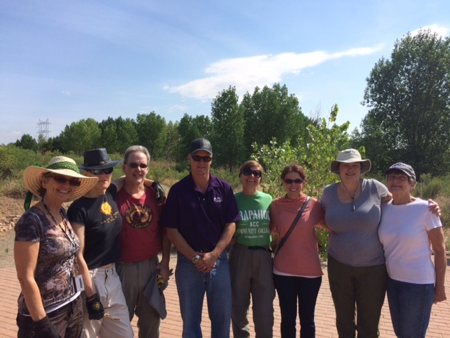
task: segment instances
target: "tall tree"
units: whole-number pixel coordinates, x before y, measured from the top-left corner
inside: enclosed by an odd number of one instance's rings
[[[400,40],[396,40],[390,61],[383,58],[377,62],[367,79],[367,85],[364,97],[364,102],[370,109],[362,124],[362,138],[367,148],[367,152],[374,160],[375,167],[382,170],[392,163],[400,160],[411,164],[418,174],[427,173],[438,175],[449,171],[450,159],[449,145],[450,137],[450,37],[443,38],[428,30],[421,30],[415,36],[409,33]],[[385,151],[378,153],[375,142],[384,142]]]
[[[289,93],[286,85],[275,84],[270,88],[266,86],[262,89],[256,87],[252,95],[245,94],[241,105],[244,112],[245,126],[245,142],[246,156],[248,157],[252,151],[251,145],[255,142],[261,145],[268,144],[275,137],[278,143],[283,143],[286,141],[290,141],[294,144],[298,141],[300,136],[306,136],[306,127],[310,122],[301,111],[298,100],[295,95]]]
[[[30,135],[28,134],[23,134],[20,140],[17,140],[15,143],[16,146],[21,148],[23,149],[27,149],[35,151],[37,151],[38,147],[37,141]]]
[[[184,114],[179,123],[178,122],[179,146],[177,156],[176,155],[177,162],[183,166],[183,168],[187,166],[187,156],[189,152],[191,142],[197,138],[203,137],[209,139],[211,135],[212,125],[211,121],[208,116],[201,115],[194,117]],[[214,150],[214,144],[213,147]]]
[[[62,149],[58,149],[64,152],[72,151],[78,154],[82,154],[86,150],[98,147],[100,142],[101,132],[99,125],[93,118],[89,118],[87,119],[83,119],[77,122],[73,122],[70,126],[66,126],[60,135]]]
[[[236,88],[230,86],[228,89],[224,90],[216,96],[212,103],[211,119],[213,127],[213,139],[215,163],[219,165],[227,165],[231,172],[236,164],[242,162],[243,158],[244,124],[243,110],[239,108],[239,98],[236,92]]]
[[[165,151],[164,149],[166,138],[166,130],[167,126],[164,118],[154,112],[147,114],[137,114],[137,126],[136,128],[138,136],[138,142],[143,146],[147,147],[152,157],[157,158],[162,158]]]

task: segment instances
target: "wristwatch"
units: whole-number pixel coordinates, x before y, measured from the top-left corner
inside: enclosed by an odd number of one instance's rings
[[[200,260],[201,258],[198,254],[191,259],[194,264],[197,264]]]

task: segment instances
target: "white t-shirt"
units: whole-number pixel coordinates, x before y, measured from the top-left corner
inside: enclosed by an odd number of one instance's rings
[[[388,274],[393,279],[399,281],[417,284],[428,284],[435,283],[435,271],[431,256],[431,247],[427,232],[431,230],[442,226],[440,218],[428,211],[428,202],[418,198],[411,203],[400,205],[393,205],[391,201],[382,206],[382,216],[379,231],[379,237],[384,249]]]

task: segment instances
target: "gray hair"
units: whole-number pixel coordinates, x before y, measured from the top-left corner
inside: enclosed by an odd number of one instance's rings
[[[144,153],[147,158],[147,163],[149,166],[150,162],[150,158],[151,160],[150,154],[147,148],[143,146],[139,145],[135,145],[128,147],[124,155],[124,164],[127,164],[128,159],[131,153],[140,152]]]

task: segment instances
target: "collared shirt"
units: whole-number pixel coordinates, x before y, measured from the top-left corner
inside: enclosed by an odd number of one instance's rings
[[[191,173],[171,187],[161,220],[162,227],[177,229],[190,246],[196,251],[210,251],[214,249],[220,239],[224,229],[225,224],[239,221],[240,219],[237,204],[230,184],[210,174],[210,178],[208,187],[205,194],[197,187]]]

